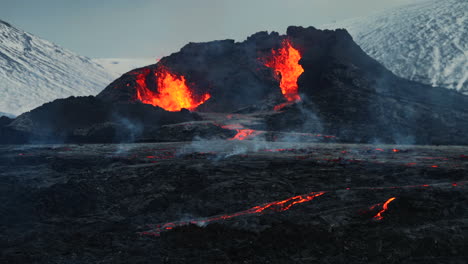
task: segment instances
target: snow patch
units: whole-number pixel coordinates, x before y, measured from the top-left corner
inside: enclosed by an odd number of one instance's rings
[[[322,28],[330,29],[343,28],[347,29],[363,50],[397,75],[402,77],[432,85],[455,89],[468,95],[468,30],[468,0],[426,0],[376,13],[365,17],[355,18],[333,24],[323,25]]]
[[[109,73],[105,68],[86,57],[80,56],[72,52],[17,28],[0,20],[0,111],[18,115],[55,99],[76,96],[96,95],[118,76],[114,73]]]

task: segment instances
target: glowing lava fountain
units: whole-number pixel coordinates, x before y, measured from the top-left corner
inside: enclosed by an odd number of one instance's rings
[[[283,40],[280,48],[276,50],[272,50],[271,56],[264,61],[264,65],[275,70],[277,75],[280,80],[280,85],[281,91],[287,102],[286,104],[282,104],[275,107],[275,110],[279,110],[286,105],[301,100],[301,99],[298,93],[298,86],[297,81],[299,77],[304,71],[302,67],[299,63],[301,56],[300,52],[292,46],[291,41],[287,39]]]
[[[160,65],[155,73],[157,84],[157,91],[153,91],[147,87],[146,80],[147,75],[150,73],[149,69],[144,72],[137,75],[136,82],[136,98],[145,104],[149,104],[160,107],[168,111],[179,111],[184,108],[191,110],[195,110],[200,105],[207,101],[211,97],[210,94],[206,93],[200,96],[194,94],[188,85],[184,76],[173,73],[167,68]]]

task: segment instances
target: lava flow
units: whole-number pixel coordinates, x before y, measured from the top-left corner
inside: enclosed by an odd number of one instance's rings
[[[148,88],[146,82],[146,78],[150,71],[148,68],[145,72],[137,75],[136,80],[136,98],[145,104],[149,104],[160,107],[168,111],[179,111],[184,108],[191,110],[195,110],[200,105],[207,101],[211,97],[210,94],[206,93],[200,96],[194,95],[187,82],[184,76],[173,73],[166,67],[160,65],[155,74],[157,82],[157,90],[156,92]]]
[[[264,133],[264,131],[260,131],[251,129],[247,129],[243,126],[239,124],[228,124],[230,125],[225,125],[221,126],[222,128],[232,130],[236,130],[237,132],[237,134],[233,137],[228,140],[244,140],[253,138],[259,135]]]
[[[300,52],[292,46],[291,41],[287,39],[284,39],[281,46],[278,50],[273,50],[271,55],[265,62],[264,60],[264,65],[275,70],[280,81],[280,85],[281,91],[287,101],[287,103],[275,106],[275,110],[279,110],[286,105],[301,100],[301,99],[298,93],[298,87],[297,80],[304,71],[302,67],[299,63],[301,56]]]
[[[445,183],[440,183],[431,185],[427,184],[421,185],[392,186],[378,187],[363,187],[347,188],[339,190],[320,191],[292,197],[279,201],[268,203],[235,213],[223,215],[219,215],[205,218],[189,220],[190,221],[177,221],[154,225],[153,229],[149,231],[141,232],[142,235],[150,235],[159,236],[161,232],[171,230],[176,227],[186,226],[191,224],[204,225],[217,221],[226,220],[236,217],[248,215],[260,214],[266,211],[275,212],[282,212],[288,210],[294,205],[311,201],[315,198],[323,195],[326,193],[333,192],[357,190],[374,190],[397,189],[403,189],[422,188],[442,186],[462,187],[466,185],[466,180],[461,182]],[[388,205],[397,198],[396,197],[392,197],[385,202],[374,205],[369,210],[373,210],[378,207],[382,206],[382,209],[372,218],[378,221],[383,219],[382,213],[388,210]]]
[[[282,212],[290,209],[294,205],[311,201],[315,198],[327,193],[323,191],[321,192],[313,192],[308,194],[291,197],[284,200],[278,201],[273,202],[258,206],[256,206],[246,210],[231,214],[221,215],[196,220],[184,221],[173,222],[167,223],[160,225],[156,225],[156,228],[150,231],[143,232],[142,234],[147,235],[152,235],[159,236],[162,231],[166,230],[170,230],[174,228],[187,225],[192,224],[204,225],[214,221],[227,220],[236,217],[247,215],[258,214],[266,212],[264,211],[278,212]]]
[[[388,210],[388,204],[395,200],[397,198],[393,197],[389,199],[383,204],[382,209],[382,210],[377,213],[373,218],[374,219],[378,221],[382,220],[383,218],[382,213],[383,213]]]
[[[232,138],[228,139],[231,140],[243,140],[250,139],[258,135],[263,133],[263,132],[250,129],[235,129],[237,130],[237,134]]]

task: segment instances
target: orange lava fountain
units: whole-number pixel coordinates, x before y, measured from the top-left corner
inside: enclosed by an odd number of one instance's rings
[[[184,108],[191,110],[195,110],[200,105],[207,101],[211,97],[210,94],[206,93],[201,96],[195,96],[187,84],[185,77],[181,75],[177,75],[169,71],[166,67],[160,66],[156,72],[155,75],[157,82],[157,92],[148,89],[146,82],[146,76],[150,73],[147,70],[146,73],[138,74],[136,80],[136,98],[145,104],[149,104],[160,107],[168,111],[179,111]]]
[[[264,63],[264,65],[270,68],[274,69],[280,79],[280,85],[281,91],[285,98],[289,103],[295,102],[301,100],[301,99],[298,93],[298,88],[297,81],[299,77],[304,71],[302,67],[299,63],[301,56],[300,52],[291,45],[291,41],[287,39],[284,39],[281,46],[278,50],[272,50],[271,56]],[[280,105],[274,108],[278,110],[285,105]]]

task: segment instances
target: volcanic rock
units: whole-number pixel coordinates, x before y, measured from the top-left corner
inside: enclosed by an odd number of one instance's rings
[[[208,145],[212,153],[192,151],[193,143],[96,144],[45,146],[0,146],[0,231],[0,263],[291,263],[309,263],[314,260],[319,263],[464,263],[467,258],[468,190],[468,161],[464,147],[379,146],[352,144],[297,144],[271,143],[254,152],[256,142],[217,141]],[[294,204],[286,211],[273,210],[203,223],[207,217],[231,214],[268,203],[319,191],[327,193],[308,202]],[[158,236],[144,233],[162,224],[185,220],[185,225],[164,229]],[[395,196],[379,221],[374,216],[382,209],[380,204]]]
[[[161,126],[169,124],[200,120],[199,116],[186,110],[178,112],[169,112],[157,107],[140,103],[125,102],[115,103],[105,102],[94,97],[70,97],[66,99],[59,99],[23,114],[1,128],[2,133],[17,135],[18,139],[6,136],[1,138],[0,143],[59,143],[68,142],[91,143],[134,142]]]
[[[14,120],[6,116],[1,116],[0,119],[0,127],[1,127],[8,125],[12,121]]]
[[[272,50],[277,49],[285,38],[290,40],[295,48],[300,51],[302,58],[299,62],[304,71],[297,81],[302,99],[296,106],[287,107],[278,112],[271,111],[264,115],[266,130],[320,133],[334,135],[344,142],[374,142],[428,144],[468,144],[468,139],[462,135],[468,134],[468,97],[456,92],[437,87],[433,87],[399,78],[362,51],[345,30],[318,30],[314,28],[289,27],[286,35],[264,32],[256,33],[243,42],[237,43],[231,40],[187,44],[178,52],[162,59],[156,64],[130,72],[115,81],[96,97],[106,101],[115,102],[136,100],[136,76],[146,71],[145,84],[153,89],[157,89],[153,74],[159,67],[164,66],[181,75],[185,76],[196,94],[211,93],[211,98],[196,109],[202,112],[266,112],[259,105],[267,106],[284,102],[279,85],[278,77],[273,70],[265,66],[261,59]]]
[[[145,82],[147,86],[156,88],[157,86],[154,74],[162,64],[178,74],[186,77],[187,82],[191,84],[195,94],[201,94],[207,92],[211,93],[211,99],[196,109],[200,111],[221,112],[231,112],[257,103],[271,94],[275,94],[277,98],[281,98],[281,91],[273,88],[279,86],[271,70],[263,66],[257,59],[258,53],[263,48],[265,52],[275,46],[279,46],[280,36],[276,33],[269,34],[262,32],[254,35],[242,43],[236,43],[232,40],[215,41],[204,43],[191,43],[183,47],[180,51],[162,59],[156,64],[127,73],[112,83],[96,97],[108,101],[134,101],[136,97],[136,79],[139,74],[146,74]],[[263,43],[257,44],[260,40]]]

